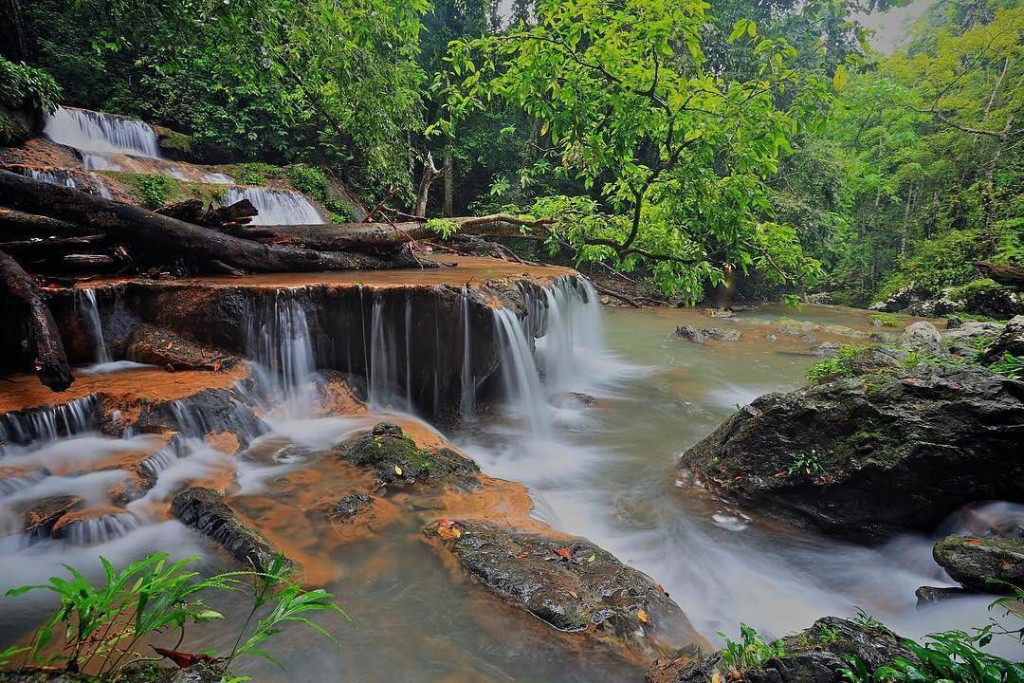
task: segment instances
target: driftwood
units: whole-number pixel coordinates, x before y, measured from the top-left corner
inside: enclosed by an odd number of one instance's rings
[[[38,290],[34,281],[14,259],[0,250],[0,289],[7,291],[2,302],[12,309],[17,319],[23,326],[22,351],[44,385],[57,392],[65,390],[74,382],[58,329],[48,307]]]
[[[446,168],[437,169],[432,154],[428,152],[424,165],[423,173],[418,191],[415,214],[421,216],[426,214],[431,186],[435,180],[446,173]]]
[[[0,200],[9,208],[26,213],[40,215],[86,227],[90,233],[100,233],[130,247],[135,261],[140,265],[164,267],[178,259],[187,264],[193,272],[241,272],[251,273],[328,271],[389,268],[412,265],[436,265],[413,257],[407,249],[388,256],[317,251],[311,249],[261,244],[181,221],[133,206],[101,198],[69,188],[43,183],[0,169]]]
[[[1004,264],[997,264],[986,262],[974,262],[973,265],[983,272],[985,275],[998,283],[1019,288],[1024,287],[1024,267]]]
[[[244,199],[227,206],[206,208],[200,199],[191,199],[157,209],[156,213],[199,226],[221,229],[244,226],[251,222],[252,218],[258,215],[258,211],[249,199]]]

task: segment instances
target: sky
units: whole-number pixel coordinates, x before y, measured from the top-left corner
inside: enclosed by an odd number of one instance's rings
[[[872,45],[884,54],[889,54],[900,46],[907,33],[910,26],[935,0],[915,0],[910,4],[901,8],[896,8],[884,13],[877,13],[855,16],[864,26],[875,31],[876,35],[872,39]]]

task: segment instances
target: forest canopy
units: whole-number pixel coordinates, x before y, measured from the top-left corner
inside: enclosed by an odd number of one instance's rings
[[[734,274],[775,293],[824,290],[840,301],[862,304],[905,288],[934,294],[981,278],[975,262],[1022,266],[1021,144],[1024,8],[1010,0],[937,1],[925,11],[897,51],[885,56],[872,48],[872,36],[854,17],[888,9],[891,3],[854,0],[764,3],[747,0],[516,0],[509,7],[490,0],[168,0],[20,0],[21,17],[30,45],[5,52],[0,105],[50,107],[55,102],[144,118],[190,135],[194,151],[211,162],[223,159],[316,165],[356,187],[371,205],[387,199],[416,214],[416,186],[425,169],[443,178],[443,192],[433,192],[424,214],[431,219],[501,211],[542,227],[547,255],[603,264],[690,301]]]

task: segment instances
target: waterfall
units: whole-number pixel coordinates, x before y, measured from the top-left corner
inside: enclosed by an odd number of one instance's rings
[[[370,340],[370,351],[368,371],[369,385],[369,403],[371,408],[378,409],[392,408],[406,411],[411,407],[399,393],[398,370],[398,356],[393,329],[385,319],[383,298],[375,298],[372,305]]]
[[[536,348],[538,360],[547,387],[554,392],[578,388],[578,379],[589,375],[594,361],[601,356],[603,349],[603,331],[599,298],[592,285],[584,279],[571,277],[558,278],[551,288],[544,291],[543,334],[537,338]]]
[[[306,313],[301,301],[293,298],[285,298],[278,294],[271,300],[254,307],[247,316],[248,324],[245,334],[244,344],[247,356],[257,362],[266,373],[265,380],[273,394],[292,403],[308,406],[311,397],[312,385],[316,377],[316,362]]]
[[[81,151],[102,154],[125,154],[155,158],[161,157],[157,135],[152,127],[142,121],[84,110],[60,107],[47,117],[44,134],[56,143],[66,145]],[[87,159],[86,168],[90,168]]]
[[[122,537],[134,529],[140,527],[140,521],[135,515],[129,512],[102,515],[97,518],[73,520],[60,529],[60,535],[65,538],[72,544],[77,546],[100,544]]]
[[[300,193],[287,190],[276,190],[254,187],[230,187],[223,202],[226,206],[246,198],[253,203],[259,213],[252,221],[251,225],[288,225],[321,224],[326,223],[310,202]]]
[[[516,417],[526,420],[534,434],[546,434],[549,430],[549,421],[544,414],[546,399],[538,370],[524,324],[512,310],[497,307],[493,312],[500,354],[502,375],[509,409]]]
[[[547,402],[551,395],[570,389],[579,389],[579,382],[592,374],[593,364],[603,353],[603,334],[599,299],[591,284],[580,278],[565,276],[557,280],[540,294],[533,288],[525,289],[527,315],[525,321],[508,309],[493,309],[504,386],[509,408],[513,415],[527,422],[533,434],[543,436],[550,432],[552,412]]]
[[[460,417],[465,421],[471,420],[475,412],[475,397],[476,387],[475,378],[472,373],[471,354],[470,304],[468,287],[463,286],[461,294],[461,322],[463,335],[463,354],[460,380],[461,386]]]
[[[38,447],[56,440],[61,436],[69,436],[84,433],[93,429],[97,418],[97,407],[95,399],[91,397],[83,397],[59,405],[47,406],[18,413],[7,413],[0,416],[0,456],[11,450],[11,444]]]
[[[26,168],[20,168],[18,172],[37,181],[78,190],[79,186],[72,173],[66,169],[55,168],[43,170]],[[113,198],[102,177],[97,174],[91,173],[89,175],[93,182],[92,186],[101,197],[108,199]]]
[[[81,317],[93,344],[96,362],[101,364],[111,362],[111,357],[103,335],[101,319],[96,298],[95,290],[90,288],[80,289],[77,299]]]

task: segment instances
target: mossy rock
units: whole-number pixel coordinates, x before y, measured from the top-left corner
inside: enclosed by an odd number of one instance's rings
[[[373,469],[381,486],[397,485],[402,486],[428,479],[436,483],[454,484],[464,488],[476,488],[479,484],[478,477],[479,467],[472,461],[448,448],[421,448],[396,425],[382,421],[374,427],[372,431],[345,442],[336,448],[336,455],[360,467],[368,467]]]
[[[1024,538],[992,537],[967,537],[952,535],[937,542],[933,549],[933,556],[936,562],[945,569],[951,578],[967,588],[977,591],[1004,594],[1013,593],[1008,584],[1024,586]]]

